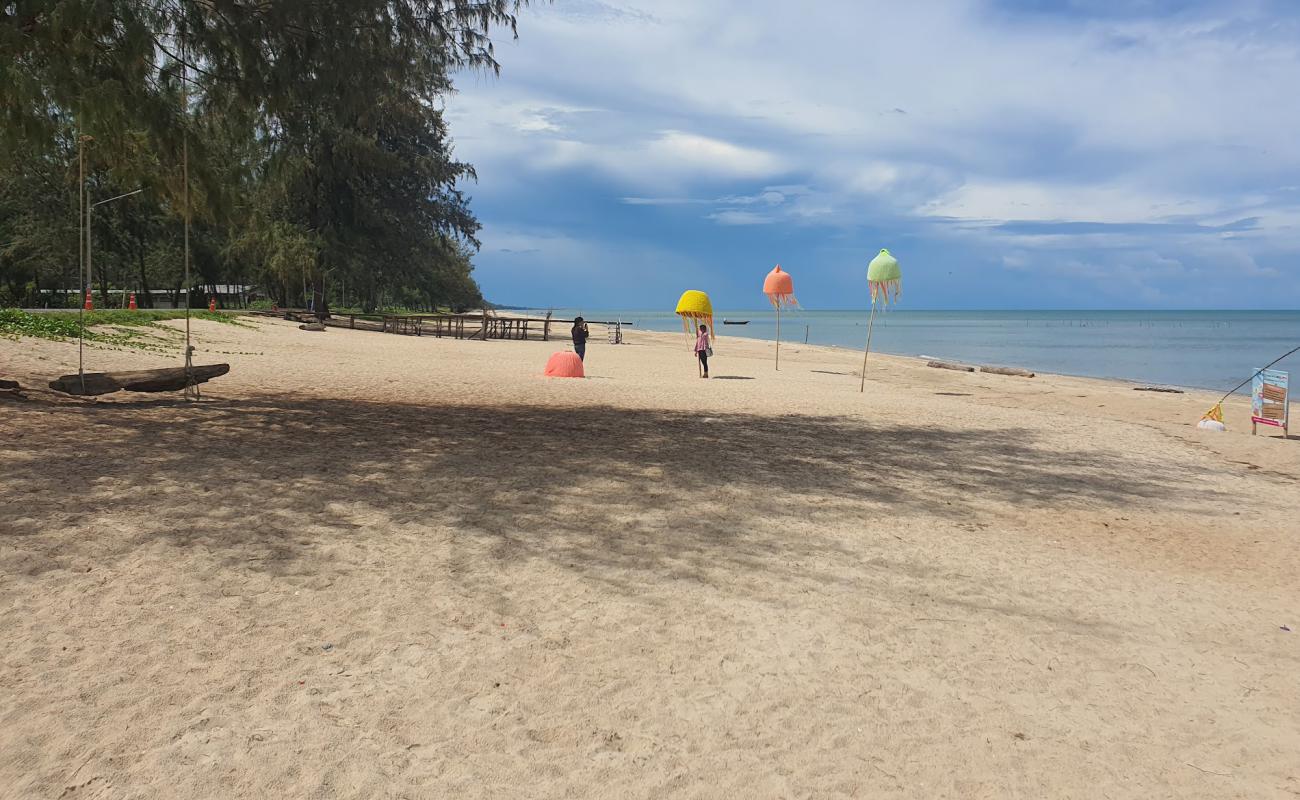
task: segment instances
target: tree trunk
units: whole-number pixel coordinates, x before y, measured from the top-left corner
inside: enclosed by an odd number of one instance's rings
[[[976,367],[965,365],[939,361],[929,361],[927,364],[928,367],[944,369],[967,372],[974,372]]]
[[[985,373],[1013,376],[1028,377],[1035,377],[1035,373],[1031,371],[1018,368],[1014,368],[995,366],[980,366],[979,371]]]
[[[143,241],[137,239],[137,258],[141,295],[138,301],[138,306],[145,308],[152,308],[153,304],[148,282]]]
[[[328,299],[326,296],[323,278],[314,278],[312,282],[311,288],[313,303],[312,307],[318,320],[323,320],[329,318]]]
[[[102,267],[99,271],[99,277],[101,297],[101,308],[109,309],[109,285],[107,279],[107,269]]]

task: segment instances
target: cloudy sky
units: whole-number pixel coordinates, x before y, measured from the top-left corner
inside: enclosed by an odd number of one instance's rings
[[[719,307],[760,308],[762,276],[777,262],[792,273],[805,308],[863,308],[866,304],[865,265],[880,247],[889,247],[904,266],[904,308],[1300,308],[1300,4],[1289,0],[930,0],[914,3],[838,0],[554,0],[523,12],[518,42],[499,36],[500,77],[464,74],[446,106],[457,154],[479,170],[472,203],[484,226],[476,273],[489,299],[505,304],[668,309],[685,288],[705,289]]]

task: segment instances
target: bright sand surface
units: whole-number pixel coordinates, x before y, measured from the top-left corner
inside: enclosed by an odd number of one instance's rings
[[[1041,375],[1034,379],[928,369],[919,360],[871,356],[866,394],[857,393],[861,353],[791,345],[774,372],[769,343],[723,337],[709,382],[700,380],[683,337],[632,332],[630,345],[610,347],[594,325],[585,381],[539,377],[548,355],[564,343],[439,340],[257,321],[249,329],[196,322],[200,363],[229,360],[233,371],[205,386],[201,404],[170,396],[113,394],[94,403],[34,390],[27,400],[0,397],[0,796],[25,798],[1076,797],[1282,798],[1300,796],[1300,442],[1250,435],[1246,400],[1228,403],[1226,435],[1193,427],[1213,396],[1148,394],[1119,383]],[[76,368],[76,343],[0,340],[0,375],[32,386]],[[179,364],[174,341],[171,356],[89,348],[91,370]]]

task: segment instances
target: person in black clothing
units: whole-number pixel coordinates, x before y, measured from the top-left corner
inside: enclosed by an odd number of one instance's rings
[[[585,354],[586,342],[589,336],[588,326],[582,316],[575,317],[571,332],[575,351],[579,356],[580,360],[585,360]]]

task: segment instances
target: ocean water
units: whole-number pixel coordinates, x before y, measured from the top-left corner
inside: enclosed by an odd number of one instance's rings
[[[1226,391],[1275,358],[1300,344],[1300,311],[924,311],[892,310],[876,315],[872,352],[931,357],[977,364],[994,364],[1069,375],[1118,379],[1153,384]],[[791,311],[781,312],[781,340],[860,349],[866,344],[867,311]],[[717,356],[725,358],[727,335],[774,340],[777,330],[774,310],[715,311],[718,334]],[[622,320],[633,323],[633,330],[682,331],[680,319],[670,311],[587,309],[555,309],[556,316],[571,318],[576,313],[595,320]],[[1300,374],[1299,352],[1274,367]],[[724,319],[750,321],[744,326],[722,325]]]

